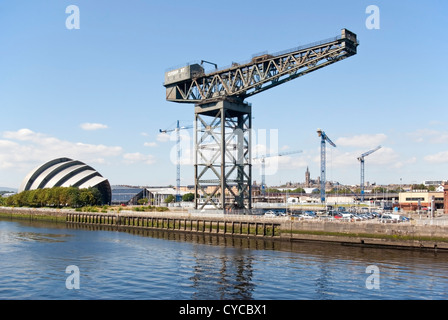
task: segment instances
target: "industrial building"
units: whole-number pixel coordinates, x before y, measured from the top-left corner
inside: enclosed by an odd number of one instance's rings
[[[100,191],[102,200],[103,203],[107,204],[111,202],[111,187],[109,181],[94,169],[90,166],[80,161],[67,158],[59,158],[49,161],[32,170],[24,179],[18,191],[19,193],[23,191],[57,187],[76,187],[80,189],[91,188],[96,188]]]
[[[425,190],[416,190],[409,192],[403,192],[399,193],[399,205],[401,209],[414,211],[417,210],[423,210],[431,208],[433,205],[435,210],[442,209],[444,208],[444,192],[436,192]]]
[[[111,204],[114,205],[137,205],[139,200],[146,197],[146,192],[145,188],[134,187],[130,186],[111,186],[112,195]]]

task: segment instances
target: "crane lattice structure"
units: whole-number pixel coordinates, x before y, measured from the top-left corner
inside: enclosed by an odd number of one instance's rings
[[[307,74],[356,54],[358,43],[355,34],[343,28],[341,35],[327,40],[273,54],[266,54],[252,58],[249,62],[239,64],[234,62],[230,67],[222,69],[216,68],[207,74],[201,64],[191,64],[165,73],[166,100],[174,102],[195,104],[195,196],[201,190],[205,198],[200,207],[197,196],[195,200],[195,209],[204,209],[206,205],[211,205],[217,209],[223,209],[231,207],[239,209],[251,209],[251,191],[252,175],[251,152],[252,106],[244,101],[247,98]]]
[[[381,148],[381,146],[376,147],[376,148],[366,152],[367,153],[363,153],[358,159],[360,161],[361,169],[360,188],[360,201],[363,202],[364,200],[364,185],[365,171],[364,173],[365,162],[364,158],[369,155],[373,153]]]
[[[320,189],[321,199],[321,203],[325,203],[326,195],[326,146],[326,142],[328,142],[331,146],[336,147],[336,146],[331,140],[325,133],[325,132],[318,128],[317,132],[319,137],[321,137],[321,169],[320,182],[321,186]]]
[[[261,163],[261,176],[262,180],[261,185],[261,189],[263,196],[265,193],[266,188],[265,175],[265,159],[268,158],[273,157],[277,157],[294,154],[301,153],[302,151],[303,150],[299,150],[295,151],[291,151],[279,153],[271,154],[267,154],[255,157],[252,159],[255,160],[260,159]]]
[[[178,202],[182,201],[181,200],[180,187],[180,181],[181,171],[180,167],[181,163],[181,147],[180,130],[189,129],[193,128],[193,126],[184,126],[180,127],[180,123],[178,119],[176,128],[172,129],[168,129],[164,130],[160,129],[159,132],[161,133],[176,132],[176,149],[177,161],[176,166],[177,170],[176,183],[176,197],[175,201]]]

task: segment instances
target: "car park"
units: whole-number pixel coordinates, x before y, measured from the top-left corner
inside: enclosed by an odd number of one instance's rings
[[[266,217],[277,217],[278,215],[277,213],[271,210],[267,211],[264,215]]]

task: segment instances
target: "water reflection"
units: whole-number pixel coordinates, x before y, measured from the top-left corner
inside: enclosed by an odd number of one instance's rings
[[[208,255],[204,256],[202,252],[197,252],[193,255],[196,261],[194,268],[193,276],[190,279],[195,290],[191,298],[199,300],[205,299],[222,300],[234,300],[241,299],[248,300],[253,298],[252,295],[255,286],[252,280],[253,272],[252,261],[252,257],[232,254],[222,253],[218,260],[210,260]]]
[[[367,248],[328,243],[289,241],[208,234],[190,233],[109,226],[86,226],[73,224],[20,221],[14,224],[2,225],[0,219],[0,250],[4,258],[0,262],[0,299],[7,288],[16,296],[29,297],[47,292],[49,298],[71,297],[65,286],[65,267],[72,264],[79,265],[82,273],[82,290],[76,293],[78,298],[113,299],[215,299],[219,300],[252,299],[338,299],[446,297],[448,290],[448,254],[442,253],[376,248]],[[366,268],[370,265],[377,265],[381,271],[381,291],[370,291],[365,288]],[[30,289],[30,284],[35,286],[34,291]]]

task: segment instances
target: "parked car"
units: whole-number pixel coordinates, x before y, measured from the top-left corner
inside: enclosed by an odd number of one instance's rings
[[[386,223],[397,222],[397,220],[392,217],[392,216],[388,214],[384,214],[380,219],[380,220],[382,223]]]
[[[277,215],[274,211],[270,210],[268,211],[263,215],[266,217],[277,217]]]
[[[316,217],[316,213],[313,211],[306,211],[302,213],[301,216],[309,218],[314,218]]]
[[[342,213],[340,214],[342,214],[342,218],[345,219],[349,219],[353,218],[353,214],[352,213],[344,212]]]

